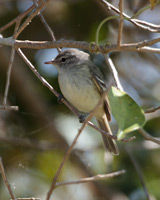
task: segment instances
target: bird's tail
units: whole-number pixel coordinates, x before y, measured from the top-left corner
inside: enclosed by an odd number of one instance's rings
[[[120,154],[119,153],[118,147],[115,141],[116,140],[114,140],[107,136],[108,135],[104,133],[100,133],[102,134],[102,136],[106,150],[116,155]],[[97,119],[100,129],[105,130],[103,131],[107,132],[112,135],[111,129],[110,129],[108,121],[106,117],[106,115],[105,115],[101,118],[99,118]]]

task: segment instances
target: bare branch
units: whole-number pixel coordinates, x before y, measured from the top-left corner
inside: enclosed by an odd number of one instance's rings
[[[43,24],[50,36],[52,40],[52,41],[56,41],[56,39],[54,33],[48,24],[41,12],[38,14],[38,15]],[[36,8],[38,6],[37,1],[38,0],[33,0],[35,5],[36,5]],[[61,50],[58,46],[57,49],[58,53],[62,52],[61,51]]]
[[[124,17],[130,21],[132,23],[138,27],[148,31],[157,33],[160,32],[160,26],[158,25],[154,25],[156,24],[149,23],[145,21],[136,19],[131,19],[133,18],[123,12],[123,17]],[[110,10],[112,10],[117,13],[120,14],[120,13],[119,9],[114,6],[108,2],[104,0],[101,0],[102,3]]]
[[[145,40],[141,42],[136,43],[124,44],[119,47],[115,44],[110,45],[106,44],[98,46],[94,43],[91,44],[87,42],[81,41],[63,40],[51,42],[45,41],[33,41],[23,40],[25,41],[18,40],[14,40],[14,39],[10,37],[11,38],[0,38],[0,45],[13,46],[15,46],[15,48],[21,48],[40,49],[55,48],[60,47],[79,48],[81,49],[88,50],[91,52],[98,52],[105,53],[123,51],[128,51],[145,52],[156,53],[160,53],[160,49],[158,48],[153,48],[149,47],[156,43],[160,42],[160,38],[156,38],[151,40]]]
[[[120,21],[119,25],[118,34],[117,43],[118,47],[120,47],[122,42],[122,38],[123,26],[123,0],[119,0],[119,5],[120,17]]]
[[[12,46],[11,55],[10,61],[7,73],[7,79],[5,89],[4,96],[3,105],[6,106],[7,102],[8,93],[10,84],[11,73],[14,59],[15,51],[14,46],[13,48]]]
[[[98,175],[86,178],[84,178],[74,181],[61,182],[57,182],[55,186],[57,187],[60,186],[74,184],[79,184],[91,182],[101,180],[115,177],[121,175],[125,173],[125,170],[120,170],[122,171],[119,171],[107,174],[98,174]]]
[[[18,21],[22,20],[25,16],[31,12],[35,7],[35,5],[33,5],[30,7],[25,11],[11,21],[7,24],[0,28],[0,32],[4,31],[5,30],[11,26]]]
[[[150,135],[143,129],[140,129],[138,130],[139,132],[145,139],[153,142],[160,145],[160,138],[156,138]]]
[[[38,198],[31,197],[29,198],[17,198],[14,200],[41,200]]]
[[[3,105],[6,106],[7,102],[8,93],[10,84],[11,74],[12,69],[15,55],[15,50],[14,46],[12,46],[11,55],[9,64],[7,72],[7,79],[5,89],[4,96]],[[16,23],[16,25],[14,31],[13,39],[16,39],[16,34],[20,24],[20,23],[19,19]]]
[[[15,197],[12,190],[10,185],[7,179],[3,165],[1,156],[0,158],[0,172],[2,176],[2,178],[4,182],[4,184],[5,184],[12,199],[15,200]]]
[[[91,121],[88,121],[88,125],[98,131],[102,133],[103,134],[107,135],[109,137],[114,140],[117,140],[117,136],[113,135],[112,135],[108,132],[106,132],[93,124]]]
[[[145,109],[145,113],[152,113],[157,111],[160,110],[160,106],[158,106],[156,107],[147,109],[146,111]]]
[[[113,77],[115,84],[116,87],[119,88],[122,92],[123,90],[123,88],[120,82],[118,75],[118,73],[111,59],[108,54],[106,55],[104,55],[106,61],[109,67]]]
[[[9,110],[18,111],[19,109],[19,107],[17,106],[0,106],[0,110]]]
[[[29,23],[42,9],[48,4],[50,0],[45,0],[41,2],[40,3],[38,7],[37,7],[35,11],[33,11],[30,15],[21,26],[18,30],[15,35],[15,37],[18,37],[20,33],[24,30]]]
[[[133,136],[129,138],[125,138],[120,141],[122,142],[127,143],[132,141],[136,139],[136,138],[137,137]]]

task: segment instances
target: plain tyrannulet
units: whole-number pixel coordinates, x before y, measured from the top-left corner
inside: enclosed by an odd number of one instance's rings
[[[52,64],[56,66],[58,70],[59,74],[58,79],[61,91],[65,98],[75,107],[80,111],[84,113],[88,113],[93,110],[99,101],[103,92],[108,89],[105,84],[105,73],[101,72],[99,67],[93,62],[89,54],[79,50],[75,49],[71,49],[61,52],[54,60],[44,63],[48,64]],[[100,128],[105,131],[111,133],[111,130],[108,130],[108,121],[110,121],[110,109],[107,100],[104,100],[104,104],[97,109],[95,116]],[[119,154],[118,148],[115,142],[105,134],[101,134],[104,141],[105,147],[108,151],[114,154]]]

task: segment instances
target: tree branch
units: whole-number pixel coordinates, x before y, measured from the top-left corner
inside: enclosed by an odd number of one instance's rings
[[[106,61],[109,67],[113,77],[115,84],[116,87],[122,91],[123,91],[123,88],[120,82],[118,75],[118,73],[115,66],[114,65],[111,58],[110,58],[108,54],[106,55],[104,55]]]
[[[3,165],[1,156],[0,159],[0,172],[2,176],[3,181],[7,188],[10,195],[13,200],[15,200],[15,197],[12,190],[10,185],[7,179]]]
[[[38,14],[38,15],[44,26],[50,36],[52,41],[56,41],[56,39],[54,33],[48,24],[41,12]],[[33,0],[35,5],[36,5],[37,8],[38,6],[37,0]],[[61,51],[61,50],[58,46],[57,49],[58,53],[62,52]]]
[[[48,42],[49,41],[41,41],[15,40],[11,37],[9,38],[0,38],[0,45],[11,46],[15,46],[15,48],[22,48],[39,49],[43,49],[54,48],[61,47],[59,48],[65,47],[74,48],[78,48],[86,50],[88,50],[91,52],[96,52],[107,53],[111,52],[128,51],[144,52],[157,53],[159,54],[160,53],[160,49],[158,48],[152,48],[148,46],[151,46],[159,42],[160,42],[160,38],[156,38],[151,40],[145,40],[141,42],[134,43],[124,44],[119,47],[115,44],[110,45],[106,44],[98,46],[94,43],[90,43],[82,41],[64,40]]]
[[[42,9],[48,4],[50,0],[43,0],[42,2],[42,0],[39,2],[39,6],[35,9],[36,10],[32,12],[29,16],[20,27],[17,32],[16,31],[15,37],[18,37],[20,33],[24,30],[29,23]]]
[[[19,109],[19,107],[17,106],[0,106],[0,110],[9,110],[18,111]]]
[[[78,184],[91,182],[105,179],[112,178],[116,176],[117,176],[121,175],[125,173],[125,170],[121,170],[121,171],[114,172],[107,174],[98,174],[98,175],[86,178],[84,178],[74,181],[61,182],[57,182],[55,186],[57,187],[60,186],[74,184]]]
[[[160,32],[160,26],[158,25],[153,24],[142,20],[136,19],[134,19],[128,15],[123,12],[123,17],[127,18],[129,21],[138,27],[148,31],[157,33]],[[120,14],[120,10],[105,0],[101,0],[101,4],[102,3],[110,10],[112,10],[117,13]]]
[[[0,32],[4,31],[5,30],[11,26],[18,21],[22,20],[25,16],[31,12],[35,7],[35,5],[33,5],[30,7],[25,11],[11,21],[7,24],[0,28]]]
[[[119,25],[118,34],[117,43],[118,47],[120,47],[122,42],[122,38],[123,26],[123,0],[119,0],[119,5],[120,17],[120,21]]]
[[[146,111],[145,109],[145,113],[152,113],[157,111],[160,110],[160,106],[158,106],[156,107],[147,109]]]
[[[160,145],[160,138],[157,138],[153,137],[147,133],[144,129],[139,129],[138,131],[145,139],[153,142]]]

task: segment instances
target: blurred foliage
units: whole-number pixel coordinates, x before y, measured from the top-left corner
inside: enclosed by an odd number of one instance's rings
[[[38,197],[44,200],[47,193],[54,175],[69,145],[80,126],[71,116],[71,112],[62,104],[58,103],[54,95],[46,88],[42,84],[34,75],[18,55],[15,56],[8,99],[8,105],[18,105],[20,109],[18,112],[0,111],[0,156],[2,157],[7,176],[12,187],[16,197]],[[104,151],[99,133],[88,127],[83,133],[84,140],[79,141],[64,168],[60,181],[68,181],[86,177],[101,173],[106,173],[122,169],[126,169],[126,174],[115,178],[82,185],[60,187],[55,190],[53,197],[56,200],[66,199],[87,200],[100,199],[111,200],[122,199],[141,200],[146,199],[144,193],[143,189],[136,171],[125,147],[129,148],[134,157],[140,165],[145,181],[147,187],[153,199],[160,199],[159,185],[160,169],[159,146],[151,142],[147,141],[137,132],[134,132],[128,136],[136,135],[137,139],[128,144],[120,142],[118,144],[120,148],[120,155],[114,158],[110,155],[104,155]],[[95,40],[95,36],[96,30],[100,22],[105,18],[113,14],[96,0],[52,0],[43,11],[43,15],[54,32],[57,39],[69,39],[86,41],[90,42]],[[120,76],[120,80],[126,92],[144,109],[160,105],[160,80],[159,55],[146,53],[128,52],[112,53],[113,62],[116,66]],[[0,0],[0,28],[10,21],[20,13],[27,9],[33,2],[29,0],[10,0],[8,1]],[[55,54],[55,49],[52,54],[45,50],[41,50],[41,54],[36,50],[25,49],[24,52],[30,61],[35,65],[38,70],[56,90],[60,91],[58,86],[57,75],[44,75],[43,71],[51,70],[44,65],[40,66],[40,62],[45,62]],[[37,40],[46,41],[51,40],[40,20],[37,15],[17,39],[26,40]],[[157,35],[136,27],[126,21],[124,22],[123,43],[142,41],[153,38]],[[0,52],[0,104],[2,104],[6,79],[6,74],[11,52],[10,47],[1,47]],[[101,42],[116,43],[117,39],[118,24],[118,20],[112,20],[104,25],[100,33],[100,38]],[[147,122],[144,129],[152,135],[158,137],[160,133],[160,111],[150,114],[146,114]],[[124,11],[131,16],[150,2],[145,0],[137,1],[124,1]],[[147,10],[139,16],[139,19],[150,21],[159,20],[159,6],[157,6],[151,11]],[[0,199],[6,200],[11,199],[0,176]],[[3,37],[9,37],[13,35],[14,26],[2,32]],[[113,119],[112,126],[113,132],[117,132],[117,125]],[[118,1],[113,0],[109,1],[118,7]],[[83,142],[89,142],[84,148]],[[64,119],[69,119],[71,126]],[[33,145],[28,145],[28,140],[31,141]],[[43,61],[39,60],[43,57]],[[9,140],[2,140],[6,138]]]

